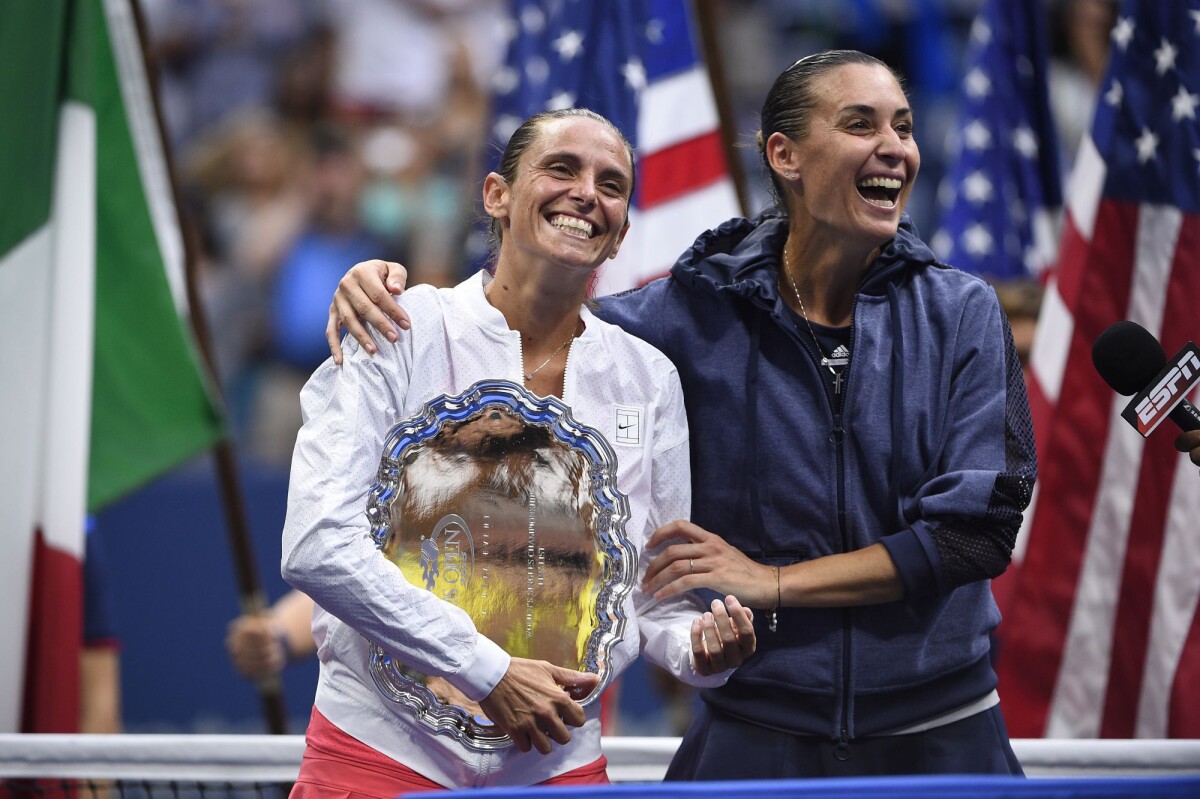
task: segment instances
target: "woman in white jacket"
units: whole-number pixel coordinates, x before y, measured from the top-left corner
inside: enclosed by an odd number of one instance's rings
[[[412,581],[380,549],[368,515],[372,482],[382,479],[381,457],[394,425],[485,380],[508,381],[569,410],[570,417],[602,437],[616,457],[615,489],[629,504],[624,530],[640,573],[645,569],[644,542],[657,526],[690,513],[688,431],[676,369],[657,349],[592,316],[584,304],[593,271],[619,249],[626,232],[634,177],[631,146],[611,123],[590,111],[572,109],[533,116],[514,133],[498,169],[484,181],[483,198],[498,243],[494,271],[475,275],[453,289],[414,288],[400,300],[414,324],[365,351],[348,339],[343,366],[327,361],[312,377],[301,394],[305,420],[294,453],[283,547],[283,577],[317,602],[313,625],[322,668],[303,763],[293,795],[302,798],[354,794],[382,797],[431,788],[607,781],[600,746],[598,702],[585,708],[575,701],[596,689],[597,675],[511,654],[479,632],[468,612]],[[609,648],[605,668],[615,676],[641,652],[682,680],[700,686],[719,685],[755,648],[751,614],[732,595],[706,608],[694,594],[659,602],[642,594],[634,578],[617,611],[626,618],[623,634]],[[371,671],[380,654],[425,675],[437,696],[480,710],[515,745],[481,750],[430,727],[410,705],[388,696]],[[505,435],[506,419],[470,432],[445,428],[442,435],[470,435],[466,446],[478,449]],[[443,493],[463,474],[445,465],[425,471]],[[559,471],[579,470],[564,461]]]

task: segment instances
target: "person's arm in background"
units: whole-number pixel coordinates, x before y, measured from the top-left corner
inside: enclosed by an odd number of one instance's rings
[[[122,732],[120,668],[120,643],[115,616],[115,611],[104,550],[92,516],[86,523],[83,571],[84,581],[84,623],[82,647],[80,657],[80,679],[79,732],[87,734],[106,734]]]
[[[86,644],[81,652],[80,671],[81,687],[79,732],[85,734],[108,734],[121,732],[122,725],[121,706],[119,649],[115,646],[91,646]]]
[[[254,679],[279,673],[289,663],[315,655],[316,647],[311,630],[314,602],[300,591],[293,590],[285,594],[264,612],[257,614],[245,614],[234,619],[228,625],[225,646],[235,668],[243,677]]]

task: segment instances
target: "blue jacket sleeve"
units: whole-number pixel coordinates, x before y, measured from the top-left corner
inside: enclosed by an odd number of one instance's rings
[[[960,330],[955,346],[944,445],[939,469],[916,492],[909,504],[915,511],[911,528],[882,539],[897,566],[909,598],[944,594],[962,585],[999,576],[1009,564],[1022,517],[1030,499],[1037,469],[1032,427],[1023,375],[1005,315],[991,289],[975,293],[963,307]]]

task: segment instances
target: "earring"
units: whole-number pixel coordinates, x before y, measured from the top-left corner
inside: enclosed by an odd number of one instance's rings
[[[798,175],[798,173],[794,171],[788,171],[784,173],[784,177],[789,180],[794,180]]]

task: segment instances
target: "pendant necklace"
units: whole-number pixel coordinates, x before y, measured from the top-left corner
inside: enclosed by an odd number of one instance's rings
[[[784,273],[792,288],[808,330],[820,357],[820,364],[828,369],[834,377],[834,395],[840,395],[842,386],[842,367],[846,365],[845,357],[832,357],[826,356],[808,317],[797,285],[791,274],[786,244],[783,251]],[[840,356],[839,352],[835,351],[834,356]]]
[[[576,331],[574,329],[571,335],[548,356],[541,364],[531,371],[524,373],[524,379],[526,383],[533,379],[533,376],[550,363],[550,361],[554,358],[574,340]]]

